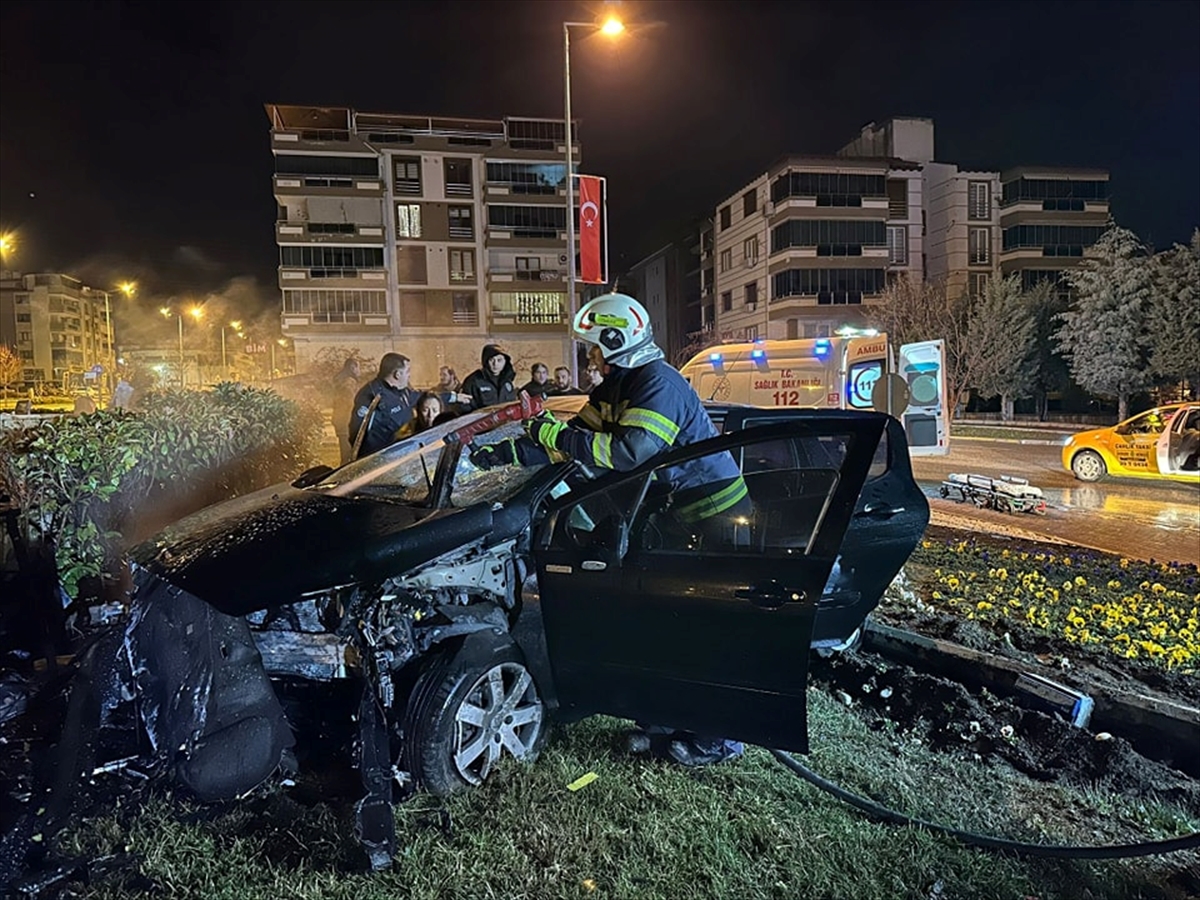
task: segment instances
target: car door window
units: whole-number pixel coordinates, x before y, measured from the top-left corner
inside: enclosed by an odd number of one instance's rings
[[[656,554],[753,554],[786,555],[805,554],[812,545],[840,477],[840,471],[854,436],[847,434],[800,435],[782,439],[755,441],[749,437],[740,449],[741,470],[750,501],[750,510],[723,513],[698,522],[686,515],[687,508],[677,504],[663,477],[653,479],[634,520],[631,544],[646,564]]]

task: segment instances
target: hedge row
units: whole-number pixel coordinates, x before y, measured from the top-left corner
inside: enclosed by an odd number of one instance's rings
[[[145,396],[137,412],[111,411],[64,417],[0,433],[0,489],[13,499],[30,540],[53,540],[62,583],[70,594],[77,594],[81,580],[108,572],[126,548],[167,522],[212,503],[293,477],[316,460],[323,425],[320,410],[285,399],[271,391],[227,382],[208,392],[172,391]]]

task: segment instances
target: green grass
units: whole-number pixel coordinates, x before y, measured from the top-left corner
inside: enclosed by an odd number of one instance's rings
[[[955,423],[951,426],[951,437],[970,438],[988,438],[1000,440],[1035,440],[1062,443],[1065,437],[1082,430],[1086,430],[1087,426],[1054,428],[1036,427],[1020,427],[996,425],[971,425]]]
[[[507,766],[483,788],[455,796],[445,804],[454,822],[449,837],[430,822],[441,801],[423,794],[396,808],[401,850],[392,870],[374,875],[348,872],[357,856],[346,812],[294,804],[282,790],[209,819],[187,822],[195,807],[160,800],[83,824],[63,840],[64,850],[97,854],[127,851],[141,857],[141,872],[160,884],[166,896],[208,898],[533,898],[926,898],[939,882],[941,898],[1182,897],[1185,893],[1163,887],[1172,873],[1200,861],[1200,854],[1096,863],[1017,859],[971,850],[926,832],[876,824],[792,776],[763,750],[751,749],[743,760],[693,772],[658,761],[629,759],[618,750],[624,725],[615,719],[597,718],[556,731],[536,766]],[[1165,804],[1113,795],[1096,789],[1036,784],[1005,766],[973,764],[930,752],[897,730],[872,731],[850,710],[818,691],[811,691],[812,767],[845,785],[917,816],[1010,837],[1052,841],[1098,842],[1174,836],[1200,827],[1196,817]],[[84,896],[102,898],[131,895],[111,880],[86,889]],[[565,786],[590,770],[600,778],[574,794]]]

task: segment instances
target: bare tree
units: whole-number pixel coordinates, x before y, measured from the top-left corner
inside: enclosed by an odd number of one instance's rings
[[[902,275],[886,289],[880,302],[869,310],[868,315],[873,325],[886,333],[894,346],[921,341],[942,339],[945,343],[947,397],[956,412],[964,401],[967,389],[972,385],[987,353],[987,348],[973,343],[970,338],[973,303],[969,295],[950,296],[942,282],[915,282]]]
[[[1036,386],[1037,366],[1037,310],[1044,302],[1045,286],[1034,295],[1022,293],[1020,276],[1012,275],[1007,278],[994,278],[989,280],[981,296],[976,298],[971,312],[968,333],[971,345],[987,347],[969,387],[977,389],[984,398],[1000,396],[1002,420],[1012,420],[1014,400],[1031,396]]]
[[[23,364],[21,358],[10,346],[0,345],[0,387],[3,391],[3,396],[6,400],[9,387],[20,379],[23,371]]]

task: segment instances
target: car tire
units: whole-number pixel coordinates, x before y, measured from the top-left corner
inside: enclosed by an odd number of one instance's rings
[[[1107,469],[1102,457],[1094,451],[1088,450],[1082,450],[1072,458],[1071,467],[1073,473],[1077,479],[1086,482],[1096,482],[1102,479],[1107,473]]]
[[[403,760],[417,783],[436,796],[445,796],[462,789],[480,785],[493,773],[500,758],[507,755],[528,763],[535,760],[547,730],[546,710],[520,651],[511,640],[475,637],[435,658],[419,676],[411,693],[405,718]]]

